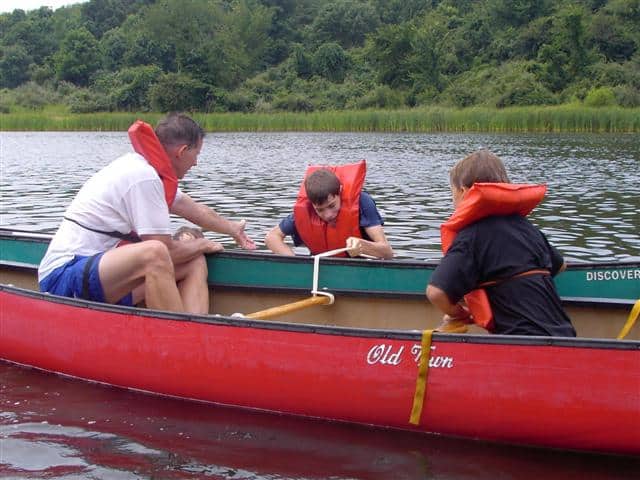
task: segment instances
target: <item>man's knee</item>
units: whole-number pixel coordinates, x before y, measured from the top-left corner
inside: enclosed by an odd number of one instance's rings
[[[188,268],[192,273],[197,274],[203,274],[206,276],[208,273],[206,258],[204,254],[197,256],[191,260],[188,264]]]
[[[194,278],[199,277],[206,281],[208,274],[208,269],[205,255],[198,255],[189,261],[177,266],[176,267],[176,279],[179,281],[189,278]]]
[[[156,269],[173,270],[173,266],[170,254],[167,246],[162,242],[158,240],[149,240],[144,242],[143,243],[145,248],[142,254],[143,256],[143,261],[148,270],[152,270]]]

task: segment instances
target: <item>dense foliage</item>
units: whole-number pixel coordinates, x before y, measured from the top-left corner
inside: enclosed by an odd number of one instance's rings
[[[454,107],[505,107],[583,102],[589,106],[640,107],[640,0],[441,0],[92,0],[53,11],[46,7],[26,12],[18,10],[0,15],[0,64],[1,112],[16,108],[37,109],[47,104],[67,104],[72,112],[170,110],[259,112],[397,108],[436,105]]]

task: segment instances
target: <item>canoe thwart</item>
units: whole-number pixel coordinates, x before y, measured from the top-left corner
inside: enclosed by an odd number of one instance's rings
[[[259,319],[267,319],[279,316],[316,305],[328,305],[333,303],[333,299],[332,296],[318,295],[314,296],[298,301],[270,308],[244,315],[248,318]]]

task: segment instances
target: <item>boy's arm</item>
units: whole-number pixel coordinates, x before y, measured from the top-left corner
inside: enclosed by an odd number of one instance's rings
[[[292,248],[285,243],[286,235],[282,231],[278,225],[268,232],[265,238],[265,243],[267,247],[274,253],[282,255],[294,256],[295,254]]]
[[[452,303],[445,291],[429,283],[426,290],[426,296],[431,303],[449,317],[448,320],[464,320],[469,318],[470,316],[469,310],[460,303]]]
[[[346,246],[350,249],[348,252],[350,256],[354,257],[363,254],[378,258],[389,259],[393,258],[394,254],[384,232],[383,225],[383,220],[372,197],[368,193],[363,191],[360,196],[359,202],[360,212],[360,226],[371,240],[370,241],[353,237],[349,237],[346,242]]]
[[[394,254],[384,232],[382,225],[377,225],[375,226],[367,227],[363,228],[371,240],[366,240],[354,237],[349,237],[346,242],[349,255],[353,257],[363,254],[378,258],[389,259],[393,258]]]

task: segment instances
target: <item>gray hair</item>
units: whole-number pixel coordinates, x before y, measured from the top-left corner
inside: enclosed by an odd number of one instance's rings
[[[195,147],[201,142],[205,135],[204,131],[197,122],[185,114],[181,113],[171,113],[159,122],[155,129],[156,135],[164,147],[174,146],[180,144],[185,144],[191,147]]]

